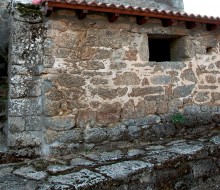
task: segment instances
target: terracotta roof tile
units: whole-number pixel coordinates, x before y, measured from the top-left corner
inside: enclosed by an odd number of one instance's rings
[[[129,10],[134,12],[134,15],[142,14],[143,15],[145,13],[151,13],[157,15],[157,14],[171,16],[175,16],[177,20],[183,20],[187,21],[187,18],[192,19],[198,19],[198,22],[202,22],[203,19],[205,24],[206,23],[205,21],[206,19],[208,24],[209,22],[207,21],[216,21],[212,23],[219,24],[220,24],[220,17],[216,17],[203,15],[197,14],[190,14],[190,13],[167,10],[153,9],[152,9],[148,7],[132,6],[128,5],[116,4],[108,4],[108,3],[84,0],[43,0],[44,2],[59,3],[73,5],[84,5],[89,7],[104,8],[110,8],[118,10],[125,10],[129,11]],[[184,18],[186,19],[181,19],[181,17]]]

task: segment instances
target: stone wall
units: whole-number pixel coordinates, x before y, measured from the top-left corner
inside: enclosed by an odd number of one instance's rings
[[[160,20],[152,19],[146,24],[141,26],[136,25],[134,17],[121,16],[117,22],[111,24],[107,22],[106,15],[102,14],[88,14],[86,19],[79,21],[73,11],[57,10],[45,21],[46,33],[44,45],[44,73],[43,77],[44,85],[43,101],[44,125],[44,150],[56,155],[61,154],[68,154],[80,150],[104,147],[110,149],[119,146],[131,146],[135,143],[157,141],[163,139],[181,136],[186,136],[190,138],[204,134],[216,127],[213,115],[219,113],[220,94],[219,89],[220,85],[219,64],[220,59],[219,52],[219,33],[207,32],[202,24],[197,29],[189,30],[185,29],[184,24],[180,22],[173,27],[165,28],[161,26]],[[165,36],[180,36],[175,45],[179,61],[163,62],[149,62],[148,37],[152,35]]]
[[[141,26],[137,25],[135,17],[122,16],[114,23],[108,23],[106,14],[88,14],[85,20],[78,20],[74,12],[70,10],[57,10],[44,20],[38,7],[18,4],[15,8],[11,19],[10,64],[9,128],[8,137],[8,147],[19,156],[34,156],[42,154],[49,155],[64,155],[81,151],[87,151],[93,149],[102,149],[107,150],[163,140],[180,137],[194,138],[207,134],[218,127],[220,106],[219,90],[220,84],[219,64],[220,60],[219,51],[219,31],[213,32],[207,32],[204,25],[199,25],[196,29],[190,30],[185,29],[184,23],[179,22],[171,27],[162,27],[160,20],[150,19],[147,24]],[[149,55],[148,39],[154,37],[176,38],[171,48],[172,57],[176,61],[164,62],[149,62]]]

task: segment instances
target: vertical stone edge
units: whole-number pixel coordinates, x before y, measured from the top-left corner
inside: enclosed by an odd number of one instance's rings
[[[28,4],[11,3],[11,8],[9,25],[10,29],[9,56],[9,65],[8,69],[9,77],[8,113],[8,120],[7,143],[10,152],[15,154],[19,157],[39,157],[42,153],[41,148],[43,135],[42,126],[42,110],[43,112],[42,103],[42,79],[41,75],[43,64],[43,42],[44,38],[43,15],[39,7]]]

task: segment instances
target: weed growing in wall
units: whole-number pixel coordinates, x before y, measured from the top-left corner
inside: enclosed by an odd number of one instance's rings
[[[180,113],[176,113],[172,115],[171,120],[173,124],[182,124],[186,122],[186,119],[184,115]]]

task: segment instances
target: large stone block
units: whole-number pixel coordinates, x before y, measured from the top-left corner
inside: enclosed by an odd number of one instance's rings
[[[200,111],[200,106],[195,104],[190,105],[192,104],[188,105],[187,104],[184,108],[184,113],[187,114],[195,114],[200,112],[201,110]]]
[[[79,62],[78,66],[79,64],[79,68],[80,67],[84,70],[93,70],[97,71],[95,70],[105,69],[105,64],[104,66],[103,62],[99,61],[82,61],[84,62]],[[91,57],[88,57],[88,60],[91,60]],[[87,56],[89,56],[88,54]]]
[[[55,116],[57,117],[45,117],[44,120],[44,124],[46,128],[59,131],[72,129],[73,128],[75,127],[75,116],[63,117]]]
[[[181,75],[181,77],[182,79],[196,83],[197,82],[197,78],[196,78],[195,74],[192,69],[187,69],[183,71]]]
[[[62,131],[46,130],[45,137],[46,142],[50,144],[51,143],[56,142],[54,141],[61,143],[78,143],[83,141],[83,132],[82,134],[81,130],[77,129],[72,129],[70,130]]]
[[[85,41],[85,37],[86,33],[83,31],[65,31],[67,32],[63,32],[59,34],[58,38],[56,38],[56,43],[58,43],[60,48],[74,49],[75,48],[83,44],[84,39]]]
[[[150,80],[152,84],[157,85],[166,85],[171,83],[172,81],[172,77],[168,75],[160,75],[156,76],[151,77],[151,79]]]
[[[173,93],[174,93],[174,97],[179,98],[189,96],[192,92],[195,87],[195,85],[193,84],[189,85],[181,86],[176,86],[178,87],[174,88]]]
[[[83,88],[77,87],[74,87],[70,88],[62,88],[59,93],[62,93],[61,100],[63,96],[64,97],[69,100],[76,100],[80,98],[84,93],[85,92]]]
[[[98,109],[97,116],[97,122],[103,124],[110,124],[117,123],[120,119],[121,108],[121,104],[117,102],[112,104],[106,104],[108,103],[103,104],[99,110]]]
[[[98,94],[98,96],[99,96],[105,100],[108,99],[114,99],[118,96],[117,89],[112,89],[105,87],[100,87],[102,88],[90,89],[93,95],[94,94]]]
[[[22,116],[26,115],[27,116],[36,115],[40,115],[42,112],[42,102],[41,98],[33,98],[27,99],[29,98],[24,98],[22,99],[11,99],[9,103],[9,116]]]
[[[86,109],[88,110],[80,110],[77,116],[76,123],[77,126],[83,128],[89,127],[93,127],[96,123],[96,112],[90,109]]]
[[[80,87],[84,85],[85,85],[85,79],[81,76],[72,75],[64,74],[59,74],[58,76],[54,78],[54,81],[56,81],[60,84],[59,85],[69,88],[74,87]]]
[[[58,101],[62,99],[63,99],[63,95],[62,92],[57,89],[58,88],[52,87],[45,95],[46,98],[52,101]]]
[[[61,103],[58,101],[53,101],[46,99],[44,99],[44,106],[43,110],[45,115],[48,116],[55,116],[59,114],[60,113],[60,109]]]
[[[196,161],[196,162],[191,164],[193,175],[193,176],[195,179],[199,178],[203,178],[208,177],[212,175],[216,172],[218,171],[218,170],[215,163],[211,160],[199,160],[201,161]]]
[[[145,101],[140,101],[135,107],[134,102],[133,100],[129,100],[129,101],[125,103],[123,108],[122,110],[121,117],[124,119],[134,119],[141,118],[146,116],[146,108]]]
[[[220,93],[216,92],[212,92],[214,93],[211,93],[212,99],[215,101],[219,101],[220,99]]]
[[[156,134],[157,137],[162,138],[167,137],[171,137],[176,133],[176,129],[174,125],[170,124],[157,124],[159,125],[155,125],[152,127],[152,131]]]
[[[114,141],[121,140],[125,139],[125,137],[127,130],[126,126],[121,124],[122,125],[117,125],[107,130],[107,135],[108,133],[109,140]]]
[[[101,142],[107,139],[107,134],[105,130],[101,128],[87,128],[89,129],[85,129],[84,132],[84,138],[87,143]]]
[[[156,67],[157,66],[161,68],[163,70],[169,70],[167,69],[176,70],[180,70],[184,68],[185,66],[186,68],[186,64],[183,62],[177,62],[174,61],[170,62],[150,62],[150,66],[152,67]]]
[[[161,87],[148,87],[144,88],[133,88],[131,93],[128,95],[134,97],[141,96],[142,96],[142,97],[146,95],[155,94],[159,93],[160,94],[164,92],[164,89]]]
[[[136,85],[140,84],[140,78],[136,75],[138,74],[130,72],[126,72],[121,75],[117,75],[116,78],[112,79],[114,80],[114,84],[117,85]]]
[[[196,95],[195,100],[198,102],[205,102],[209,100],[210,99],[209,94],[209,92],[198,92]]]
[[[41,116],[26,116],[25,119],[25,127],[26,131],[38,131],[42,130],[43,125]]]
[[[13,133],[8,133],[8,140],[7,138],[8,146],[11,147],[22,147],[29,146],[33,147],[40,146],[41,144],[42,138],[42,134],[43,133],[34,131],[36,132],[31,131],[33,132],[22,132],[11,134]]]
[[[102,29],[100,30],[94,29],[90,30],[87,30],[87,37],[86,41],[87,45],[94,46],[98,46],[98,47],[102,46],[104,47],[116,49],[121,48],[129,44],[131,38],[131,34],[128,32],[124,30],[116,29]]]
[[[24,131],[25,129],[25,119],[24,119],[21,117],[9,117],[8,122],[9,131],[12,133]]]
[[[37,97],[41,95],[42,83],[39,77],[29,76],[15,75],[17,76],[12,77],[11,80],[11,89],[10,94],[12,98],[29,97]]]

